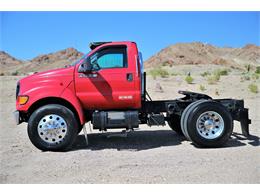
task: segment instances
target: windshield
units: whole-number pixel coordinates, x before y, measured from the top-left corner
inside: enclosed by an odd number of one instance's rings
[[[74,66],[78,64],[80,61],[84,60],[87,56],[87,54],[83,55],[80,59],[78,59],[72,63],[71,62],[70,66]]]

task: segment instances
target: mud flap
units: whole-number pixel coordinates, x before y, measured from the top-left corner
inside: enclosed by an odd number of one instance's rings
[[[247,137],[250,135],[249,132],[249,124],[251,124],[251,120],[249,119],[248,110],[249,109],[245,108],[241,110],[240,109],[239,115],[239,119],[242,131],[242,134]]]
[[[251,120],[249,118],[249,109],[244,107],[244,100],[228,99],[219,99],[216,101],[218,101],[228,109],[232,115],[233,119],[240,122],[241,130],[242,130],[242,134],[246,137],[247,137],[250,135],[249,132],[249,124],[251,124]]]

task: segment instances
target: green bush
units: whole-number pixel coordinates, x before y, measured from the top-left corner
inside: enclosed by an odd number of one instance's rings
[[[153,78],[154,79],[156,79],[158,77],[166,78],[170,76],[169,75],[168,71],[160,67],[156,68],[153,69],[149,72]]]
[[[245,66],[246,72],[250,72],[251,68],[251,66],[252,65],[248,64],[246,65]]]
[[[243,73],[240,80],[243,82],[243,81],[247,81],[251,80],[255,81],[259,79],[260,77],[260,75],[256,73]]]
[[[166,66],[170,64],[169,63],[165,61],[165,62],[162,63],[162,66]]]
[[[218,89],[215,89],[215,95],[219,96],[220,94]]]
[[[205,86],[201,85],[200,84],[199,88],[201,91],[205,91],[206,90]]]
[[[215,84],[220,80],[220,75],[218,74],[214,74],[212,75],[207,77],[208,84],[212,84],[210,85]]]
[[[17,70],[11,73],[12,76],[17,76],[19,73]]]
[[[227,69],[218,69],[220,70],[216,70],[215,74],[217,74],[221,76],[225,76],[228,75],[229,70]]]
[[[190,75],[186,76],[185,80],[188,84],[192,84],[192,83],[194,79],[190,76],[188,76]]]
[[[260,66],[257,66],[255,72],[256,74],[260,74]]]
[[[200,74],[203,78],[204,77],[211,75],[211,73],[207,71],[204,72]]]
[[[169,75],[174,76],[178,76],[179,74],[180,73],[173,72]]]
[[[253,73],[251,77],[253,81],[254,80],[258,80],[259,79],[259,75],[255,73]]]
[[[247,73],[243,73],[241,77],[241,81],[243,82],[244,81],[249,81],[251,79],[249,74]]]
[[[214,72],[213,74],[221,76],[225,76],[228,75],[228,74],[230,70],[228,69],[219,69],[215,71]]]
[[[250,92],[254,93],[258,93],[258,88],[256,84],[253,83],[248,86]]]

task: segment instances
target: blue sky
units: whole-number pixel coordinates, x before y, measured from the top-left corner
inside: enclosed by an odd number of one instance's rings
[[[0,12],[0,50],[4,50],[13,56],[20,59],[30,59],[40,54],[44,54],[67,48],[68,47],[73,47],[85,53],[89,51],[88,43],[94,41],[112,41],[129,40],[137,42],[139,49],[143,52],[144,60],[170,44],[181,42],[187,42],[198,41],[213,44],[219,46],[241,47],[248,43],[260,45],[260,12]]]

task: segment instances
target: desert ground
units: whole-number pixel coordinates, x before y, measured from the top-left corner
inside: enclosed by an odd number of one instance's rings
[[[260,126],[260,93],[249,92],[248,85],[254,81],[241,78],[242,72],[234,69],[226,76],[222,76],[216,84],[209,85],[206,78],[200,75],[203,71],[213,71],[214,66],[188,66],[174,67],[173,74],[166,78],[153,78],[148,75],[147,88],[153,99],[174,99],[180,97],[177,90],[188,90],[206,93],[215,98],[236,98],[245,100],[245,106],[249,108],[252,123],[250,129],[251,136],[247,139],[242,135],[239,123],[235,123],[234,133],[227,144],[223,148],[209,149],[198,148],[170,129],[168,125],[163,127],[150,127],[143,125],[134,132],[129,133],[127,137],[107,137],[107,133],[100,133],[94,129],[91,133],[88,129],[89,146],[87,146],[82,131],[71,150],[67,152],[41,152],[31,144],[27,135],[27,123],[16,126],[12,117],[12,113],[15,109],[15,89],[19,76],[0,76],[1,93],[0,140],[1,147],[0,152],[0,183],[260,183],[260,152],[259,148]],[[193,84],[186,84],[184,77],[189,71],[194,79]],[[259,79],[253,83],[259,86]]]

